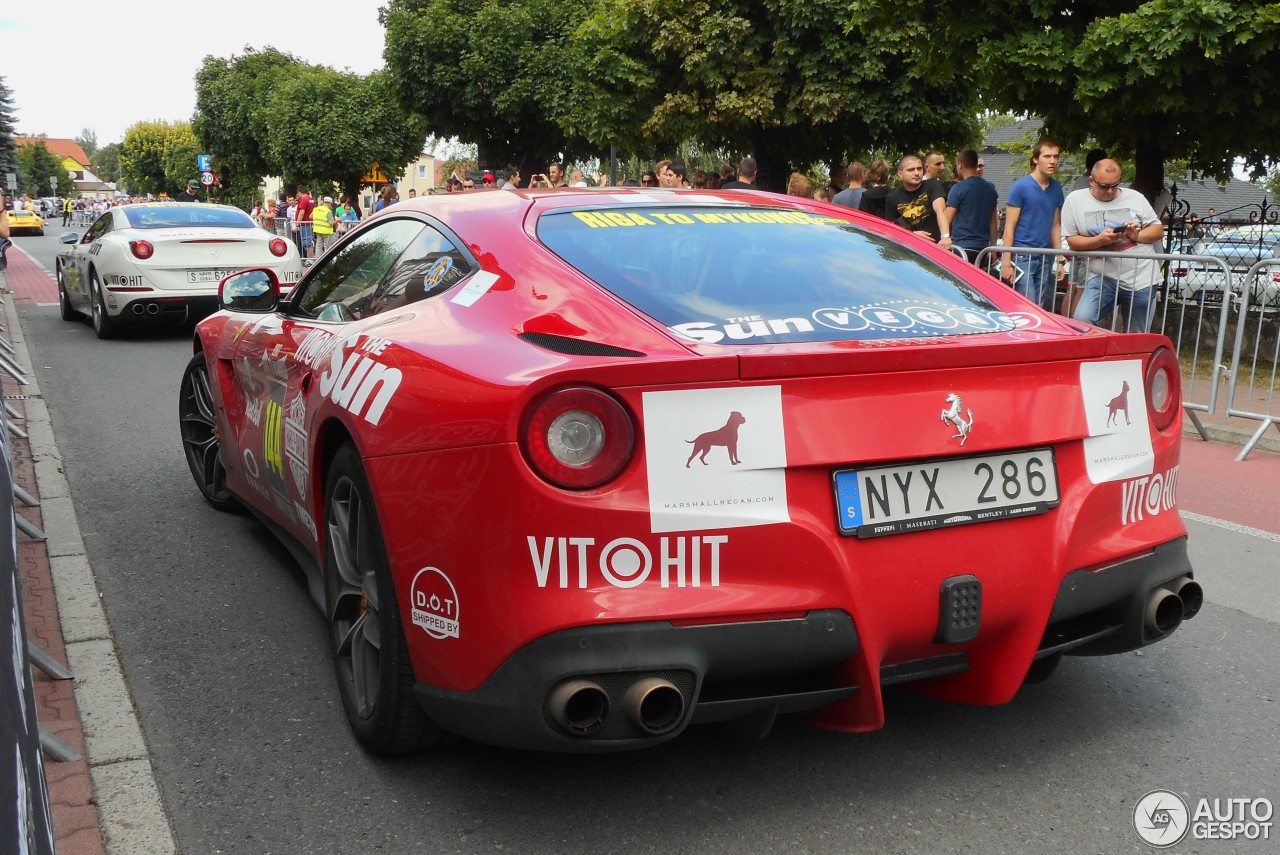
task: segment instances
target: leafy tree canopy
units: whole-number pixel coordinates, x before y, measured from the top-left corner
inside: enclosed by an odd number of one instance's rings
[[[282,174],[280,164],[271,161],[266,153],[268,135],[274,124],[293,121],[289,113],[273,114],[264,107],[279,82],[305,66],[296,57],[269,47],[260,52],[247,47],[243,56],[227,58],[206,56],[196,76],[196,112],[192,125],[198,139],[231,170],[248,172],[256,177],[271,174]]]
[[[138,193],[158,195],[164,193],[173,196],[192,178],[196,177],[196,157],[199,147],[189,122],[139,122],[127,129],[121,144],[119,159],[123,178],[130,188]]]
[[[49,149],[42,138],[21,147],[18,151],[18,174],[19,190],[34,198],[56,195],[63,196],[71,195],[75,189],[74,183],[69,173],[63,166],[60,158]]]
[[[84,151],[87,156],[92,159],[98,150],[97,138],[96,132],[91,129],[85,128],[74,140]]]
[[[572,23],[577,18],[561,4],[543,0],[391,0],[379,14],[386,31],[385,61],[389,86],[403,110],[426,119],[433,133],[481,145],[481,162],[518,165],[526,178],[534,171],[542,172],[550,159],[562,155],[572,158],[587,152],[584,139],[565,134],[559,118],[577,102],[572,89],[576,75],[569,50]]]
[[[120,164],[121,143],[112,143],[99,149],[92,157],[92,171],[100,180],[119,184],[122,180]]]

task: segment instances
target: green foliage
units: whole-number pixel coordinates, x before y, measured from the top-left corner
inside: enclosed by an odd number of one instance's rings
[[[119,159],[123,179],[134,192],[141,194],[165,194],[172,196],[185,186],[187,181],[197,176],[196,159],[199,147],[190,123],[139,122],[127,129],[120,148]]]
[[[101,181],[120,184],[122,180],[120,161],[121,143],[112,143],[97,150],[92,157],[92,171]]]
[[[780,188],[791,171],[808,169],[813,163],[846,163],[850,155],[881,148],[908,151],[940,143],[957,144],[974,137],[977,103],[965,81],[966,69],[947,60],[951,33],[934,28],[931,13],[925,26],[916,21],[874,33],[854,25],[857,9],[836,0],[777,0],[767,5],[740,0],[703,0],[690,4],[673,0],[600,0],[574,36],[574,67],[581,70],[575,89],[579,101],[561,117],[567,131],[601,145],[613,140],[634,140],[660,147],[663,140],[696,138],[705,147],[738,153],[753,152],[761,164],[761,184]]]
[[[16,174],[18,170],[17,149],[13,136],[15,132],[15,117],[12,93],[5,84],[3,76],[0,76],[0,181],[4,180],[3,176],[11,173]]]
[[[543,171],[548,161],[562,155],[571,159],[590,153],[579,136],[566,135],[560,119],[578,103],[573,80],[585,70],[572,68],[569,47],[571,28],[577,16],[549,0],[391,0],[379,15],[386,29],[385,61],[389,88],[404,111],[427,119],[434,134],[481,144],[485,160],[518,166],[526,178],[535,171]]]
[[[308,65],[270,47],[260,52],[247,49],[244,56],[224,59],[207,56],[197,77],[197,114],[193,125],[205,152],[215,157],[227,199],[246,206],[259,197],[258,183],[262,175],[282,175],[290,185],[299,181],[341,186],[345,192],[357,193],[363,176],[375,161],[393,175],[421,153],[427,127],[420,117],[407,117],[399,108],[383,72],[362,77],[323,66]]]
[[[62,165],[61,158],[49,150],[43,138],[20,147],[17,154],[19,191],[36,198],[53,195],[67,196],[73,193],[75,188],[69,173]],[[56,192],[50,181],[52,177],[56,182]]]
[[[80,146],[91,160],[99,149],[97,142],[96,132],[91,129],[86,128],[82,130],[81,134],[73,139]]]

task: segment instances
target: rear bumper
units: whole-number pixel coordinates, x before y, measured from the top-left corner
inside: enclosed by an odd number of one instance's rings
[[[450,732],[487,743],[546,750],[592,752],[619,750],[657,744],[677,735],[692,723],[741,718],[758,711],[791,712],[815,709],[843,700],[858,690],[840,679],[839,666],[857,653],[858,641],[851,616],[841,610],[820,610],[796,619],[681,626],[665,621],[590,626],[561,631],[539,638],[522,648],[474,691],[458,692],[417,684],[414,694],[433,720]],[[554,689],[569,680],[581,680],[603,689],[608,699],[599,726],[590,733],[574,735],[557,723],[550,703]],[[671,726],[656,734],[635,723],[624,710],[627,692],[641,680],[663,679],[681,693],[682,711]]]
[[[111,314],[112,320],[123,325],[139,327],[150,327],[167,324],[180,324],[189,321],[197,321],[213,313],[218,307],[217,295],[176,296],[169,294],[161,296],[157,293],[143,294],[128,300],[121,299],[126,296],[116,291],[107,298],[114,297],[119,310]]]

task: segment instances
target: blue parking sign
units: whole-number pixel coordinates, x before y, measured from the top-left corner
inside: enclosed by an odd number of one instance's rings
[[[199,154],[197,157],[197,170],[201,172],[207,172],[211,171],[211,155],[205,154]]]

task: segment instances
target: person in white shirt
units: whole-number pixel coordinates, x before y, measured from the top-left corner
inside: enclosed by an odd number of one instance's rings
[[[1062,232],[1071,250],[1127,253],[1125,258],[1086,259],[1088,275],[1082,295],[1073,315],[1075,319],[1096,325],[1105,324],[1117,310],[1124,314],[1124,332],[1148,332],[1154,307],[1153,294],[1160,275],[1158,261],[1153,257],[1164,234],[1164,228],[1150,203],[1141,193],[1121,186],[1121,167],[1114,159],[1104,158],[1096,163],[1089,176],[1089,188],[1074,191],[1067,197],[1062,210]]]

